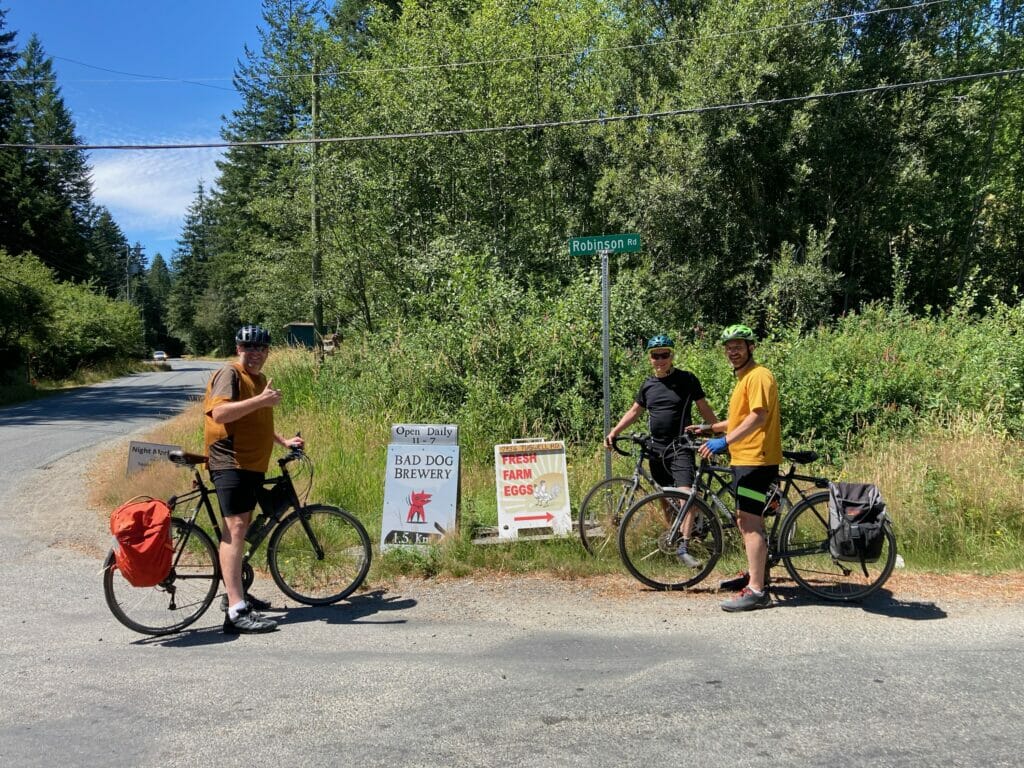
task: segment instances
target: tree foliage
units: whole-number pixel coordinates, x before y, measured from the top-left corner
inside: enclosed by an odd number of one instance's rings
[[[792,100],[798,97],[1005,69],[1021,59],[1021,4],[968,0],[897,9],[873,1],[766,4],[757,0],[713,0],[684,4],[599,0],[544,0],[526,5],[505,0],[318,3],[266,0],[261,49],[247,53],[235,80],[246,101],[225,123],[226,139],[407,135],[685,111],[677,116],[444,136],[231,149],[209,200],[210,246],[201,282],[216,289],[205,305],[225,330],[243,316],[279,327],[292,320],[309,320],[319,296],[328,329],[351,335],[453,317],[450,293],[467,263],[534,296],[539,306],[591,278],[592,263],[568,258],[567,236],[634,230],[644,238],[644,253],[617,258],[615,279],[633,292],[616,291],[616,341],[628,344],[654,327],[701,328],[742,318],[770,332],[810,328],[872,301],[898,299],[918,313],[950,306],[970,276],[986,288],[984,297],[1013,302],[1022,267],[1024,87],[1016,76],[866,94]],[[323,277],[313,285],[313,251],[323,254]]]

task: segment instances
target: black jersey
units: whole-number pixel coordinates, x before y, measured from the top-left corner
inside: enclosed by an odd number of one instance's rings
[[[662,379],[652,375],[643,382],[635,398],[636,403],[648,411],[651,436],[659,442],[666,443],[681,435],[686,426],[692,424],[692,406],[695,401],[705,398],[705,394],[699,381],[695,375],[687,371],[673,369],[671,373]]]

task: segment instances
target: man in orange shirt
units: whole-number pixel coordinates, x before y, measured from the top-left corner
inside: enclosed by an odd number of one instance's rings
[[[741,588],[739,596],[720,605],[724,610],[732,612],[770,607],[771,601],[766,588],[767,545],[765,539],[764,518],[768,491],[777,480],[782,454],[778,388],[774,377],[768,369],[755,362],[753,355],[756,339],[752,330],[744,325],[733,325],[724,330],[720,339],[737,381],[730,399],[727,420],[711,425],[711,431],[724,434],[705,443],[699,450],[704,457],[729,451],[737,502],[737,523],[743,538],[748,564],[748,573],[721,585],[725,588]]]
[[[276,629],[277,623],[257,612],[256,608],[268,609],[269,605],[243,593],[242,570],[246,535],[269,462],[274,443],[287,447],[303,447],[302,437],[286,438],[274,431],[273,409],[283,398],[262,372],[269,351],[270,333],[259,326],[246,325],[235,334],[238,361],[224,366],[213,375],[207,387],[204,405],[204,429],[209,471],[216,490],[224,524],[219,549],[221,569],[227,593],[227,608],[223,630],[229,634],[270,632]]]

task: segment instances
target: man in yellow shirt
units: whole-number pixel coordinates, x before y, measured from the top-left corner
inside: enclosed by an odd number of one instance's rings
[[[734,471],[733,483],[737,498],[737,522],[744,541],[748,565],[747,574],[721,586],[741,588],[739,596],[720,605],[726,611],[747,611],[771,606],[771,600],[766,588],[767,547],[765,537],[764,516],[768,491],[777,480],[782,454],[778,388],[774,377],[768,369],[755,362],[753,355],[756,339],[752,330],[744,325],[732,325],[724,330],[720,339],[737,381],[731,396],[727,420],[711,425],[711,431],[725,435],[710,440],[699,449],[704,457],[729,451],[731,457],[730,464]]]

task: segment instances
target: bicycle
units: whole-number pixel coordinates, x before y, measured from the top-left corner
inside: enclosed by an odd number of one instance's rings
[[[296,460],[310,472],[303,498],[312,485],[313,463],[301,449],[294,449],[277,461],[281,474],[265,480],[259,502],[261,513],[255,517],[246,536],[247,548],[243,562],[243,586],[247,592],[255,577],[251,559],[264,540],[269,539],[265,556],[272,578],[282,592],[298,602],[310,605],[328,605],[345,598],[361,585],[369,570],[372,554],[369,536],[357,517],[336,506],[303,504],[287,465]],[[207,456],[172,450],[168,459],[193,471],[192,490],[167,500],[173,512],[179,505],[195,502],[189,517],[171,517],[171,538],[174,550],[169,574],[157,587],[136,588],[127,582],[115,567],[113,549],[105,559],[103,575],[104,593],[108,608],[121,623],[139,633],[159,636],[178,632],[197,621],[214,602],[222,578],[215,541],[220,541],[221,531],[211,500],[215,490],[203,481],[200,470]],[[196,523],[198,516],[205,509],[214,538]]]
[[[613,449],[622,456],[630,457],[637,456],[633,474],[629,477],[622,476],[605,479],[592,486],[583,499],[578,516],[578,528],[581,541],[587,552],[596,557],[601,557],[616,540],[619,523],[624,513],[637,499],[649,493],[648,488],[658,491],[662,489],[654,480],[643,463],[652,456],[652,439],[646,433],[616,436],[613,440]],[[627,451],[620,447],[620,442],[632,442],[632,446]]]
[[[699,583],[713,571],[723,552],[723,527],[719,515],[725,515],[735,523],[735,516],[711,486],[714,477],[720,484],[731,488],[732,468],[715,466],[709,459],[702,458],[696,474],[693,493],[665,490],[651,494],[634,503],[623,516],[618,533],[618,546],[621,559],[629,572],[642,583],[659,590],[686,589]],[[795,582],[813,595],[832,601],[847,602],[864,599],[879,589],[889,577],[895,565],[897,552],[895,536],[888,521],[884,528],[885,541],[880,557],[875,562],[855,565],[837,560],[830,553],[829,496],[827,491],[802,489],[796,482],[810,482],[815,489],[827,488],[827,479],[797,473],[797,466],[812,454],[798,452],[783,452],[792,464],[769,491],[765,506],[766,517],[773,517],[767,534],[768,570],[781,562]],[[696,570],[685,566],[676,555],[687,516],[691,516],[688,552],[702,562]],[[691,450],[701,443],[691,439]],[[800,500],[790,504],[791,493]],[[673,510],[668,520],[665,509]]]
[[[578,519],[579,532],[584,548],[594,556],[601,556],[617,539],[619,524],[624,514],[640,497],[663,490],[653,479],[643,462],[654,454],[650,436],[644,433],[627,434],[613,438],[613,450],[623,456],[637,456],[633,473],[630,477],[620,476],[600,481],[591,487],[581,503]],[[699,488],[703,498],[709,501],[720,517],[724,528],[735,528],[735,519],[732,511],[720,497],[725,492],[735,500],[731,485],[731,471],[709,462],[700,466],[699,472],[705,473],[705,483]],[[800,452],[784,451],[784,456],[792,462],[809,463],[817,459],[817,454],[809,451]],[[678,439],[669,450],[694,450],[695,445],[684,436]],[[634,446],[627,450],[620,448],[619,442],[632,442]],[[821,479],[797,475],[794,480],[815,481]]]

